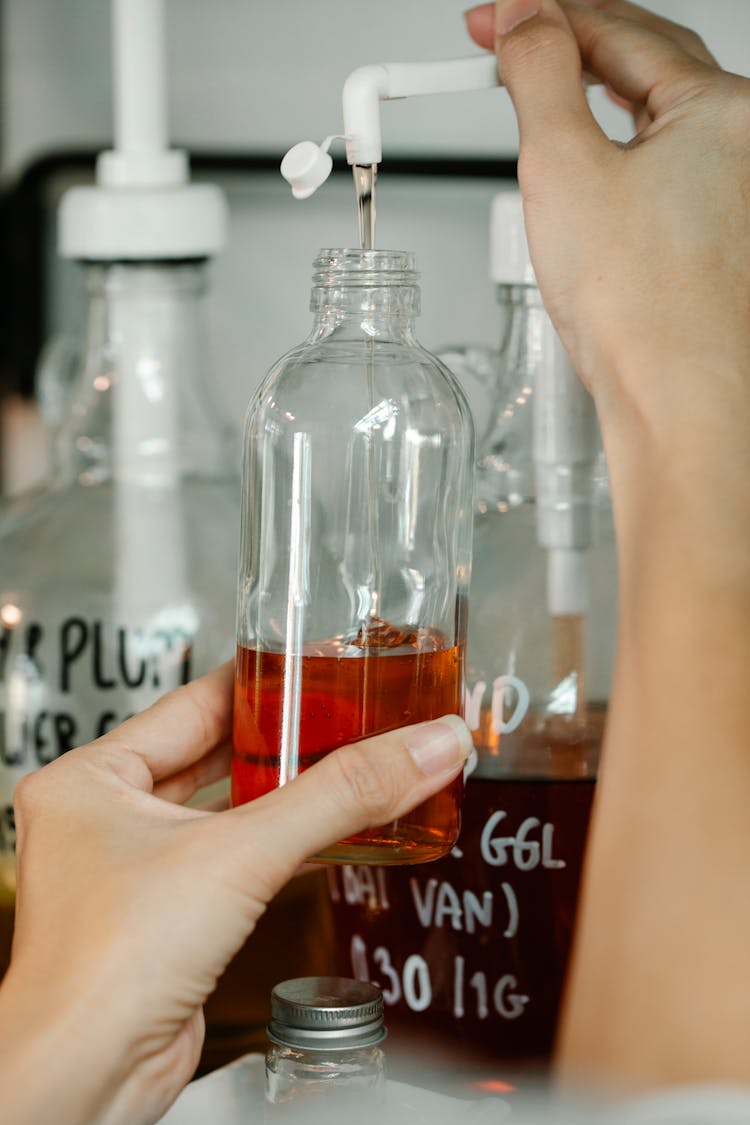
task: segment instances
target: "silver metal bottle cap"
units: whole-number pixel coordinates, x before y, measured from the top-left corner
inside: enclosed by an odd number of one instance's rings
[[[338,1050],[374,1046],[385,1038],[383,995],[380,989],[374,984],[353,979],[336,977],[304,977],[281,982],[274,987],[271,997],[271,1021],[267,1029],[268,1038],[279,1045],[308,1050]]]

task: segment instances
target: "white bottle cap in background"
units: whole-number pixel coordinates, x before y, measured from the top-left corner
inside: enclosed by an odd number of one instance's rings
[[[63,257],[85,260],[149,260],[199,258],[215,255],[224,245],[226,237],[226,205],[222,192],[213,185],[185,184],[179,186],[143,189],[130,188],[77,187],[67,190],[61,202],[58,219],[58,249]]]
[[[497,284],[522,285],[536,285],[536,280],[529,253],[525,228],[522,198],[519,191],[504,191],[494,196],[491,207],[490,234],[490,279]]]

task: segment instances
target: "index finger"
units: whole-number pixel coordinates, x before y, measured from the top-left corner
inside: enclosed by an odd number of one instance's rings
[[[661,116],[706,73],[715,74],[717,69],[714,63],[705,61],[690,53],[674,39],[643,23],[581,0],[562,0],[566,16],[577,41],[583,63],[618,94],[630,102],[645,106],[653,119]]]
[[[155,783],[186,768],[231,739],[234,660],[230,660],[212,672],[166,695],[146,710],[134,716],[103,736],[97,743],[123,747],[141,758],[147,764]]]
[[[686,26],[676,23],[628,0],[585,0],[591,7],[635,21],[673,41],[687,53],[700,61],[718,68],[719,64],[698,34]]]
[[[495,43],[500,74],[513,102],[518,121],[520,138],[520,165],[529,165],[531,153],[538,163],[540,156],[546,166],[558,165],[563,158],[570,169],[570,160],[588,161],[598,146],[610,145],[593,116],[584,92],[580,52],[573,30],[560,5],[553,0],[497,0],[495,11]],[[519,176],[523,183],[524,177],[519,168]]]

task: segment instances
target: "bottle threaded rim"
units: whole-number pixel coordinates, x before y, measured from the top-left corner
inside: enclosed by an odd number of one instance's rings
[[[370,288],[399,285],[416,286],[420,276],[416,269],[416,258],[414,252],[397,250],[364,250],[353,248],[325,248],[320,250],[313,263],[313,287],[340,287],[345,286]]]

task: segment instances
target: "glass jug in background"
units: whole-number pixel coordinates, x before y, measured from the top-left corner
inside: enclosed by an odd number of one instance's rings
[[[200,317],[205,284],[203,263],[104,263],[85,266],[88,308],[76,388],[70,390],[67,416],[58,427],[54,470],[48,485],[5,504],[0,525],[0,857],[6,908],[12,909],[14,881],[12,790],[21,777],[78,744],[90,741],[174,687],[212,667],[230,654],[237,486],[227,429],[216,414],[213,397],[205,386]]]
[[[472,1088],[505,1079],[517,1069],[544,1064],[550,1054],[570,944],[582,861],[609,691],[616,624],[616,565],[608,486],[592,403],[573,373],[540,298],[526,248],[520,197],[504,193],[493,208],[493,278],[499,286],[510,286],[511,316],[496,369],[493,418],[478,459],[467,661],[466,720],[473,732],[479,765],[466,784],[462,832],[456,848],[440,862],[415,870],[377,871],[362,865],[327,871],[342,969],[383,987],[391,1035],[430,1047],[433,1059],[446,1065]]]
[[[333,748],[383,731],[462,710],[467,591],[471,551],[472,425],[466,401],[450,372],[416,342],[413,324],[420,298],[412,254],[393,251],[323,250],[315,262],[312,298],[315,321],[311,336],[274,366],[251,404],[246,425],[233,772],[233,802],[248,801],[288,781]],[[444,855],[456,841],[460,820],[461,778],[394,824],[370,830],[327,850],[321,858],[342,862],[412,863]]]
[[[15,892],[13,788],[19,778],[78,744],[89,741],[175,687],[212,669],[233,653],[239,496],[238,443],[217,408],[204,348],[203,320],[206,262],[102,262],[84,267],[88,307],[75,382],[69,382],[71,347],[63,351],[58,402],[68,404],[66,417],[56,417],[56,461],[50,484],[5,506],[0,534],[0,976],[9,959]],[[319,871],[295,878],[270,907],[251,939],[230,965],[206,1007],[205,1067],[211,1069],[263,1044],[270,988],[281,975],[331,971],[329,911]],[[53,393],[55,376],[48,370],[45,394]]]
[[[493,346],[472,342],[447,345],[437,350],[435,354],[452,372],[461,386],[469,403],[474,423],[476,448],[479,453],[487,447],[491,429],[495,424],[498,390],[498,376],[507,348],[507,337],[511,323],[513,286],[499,282],[495,287],[497,343]]]

